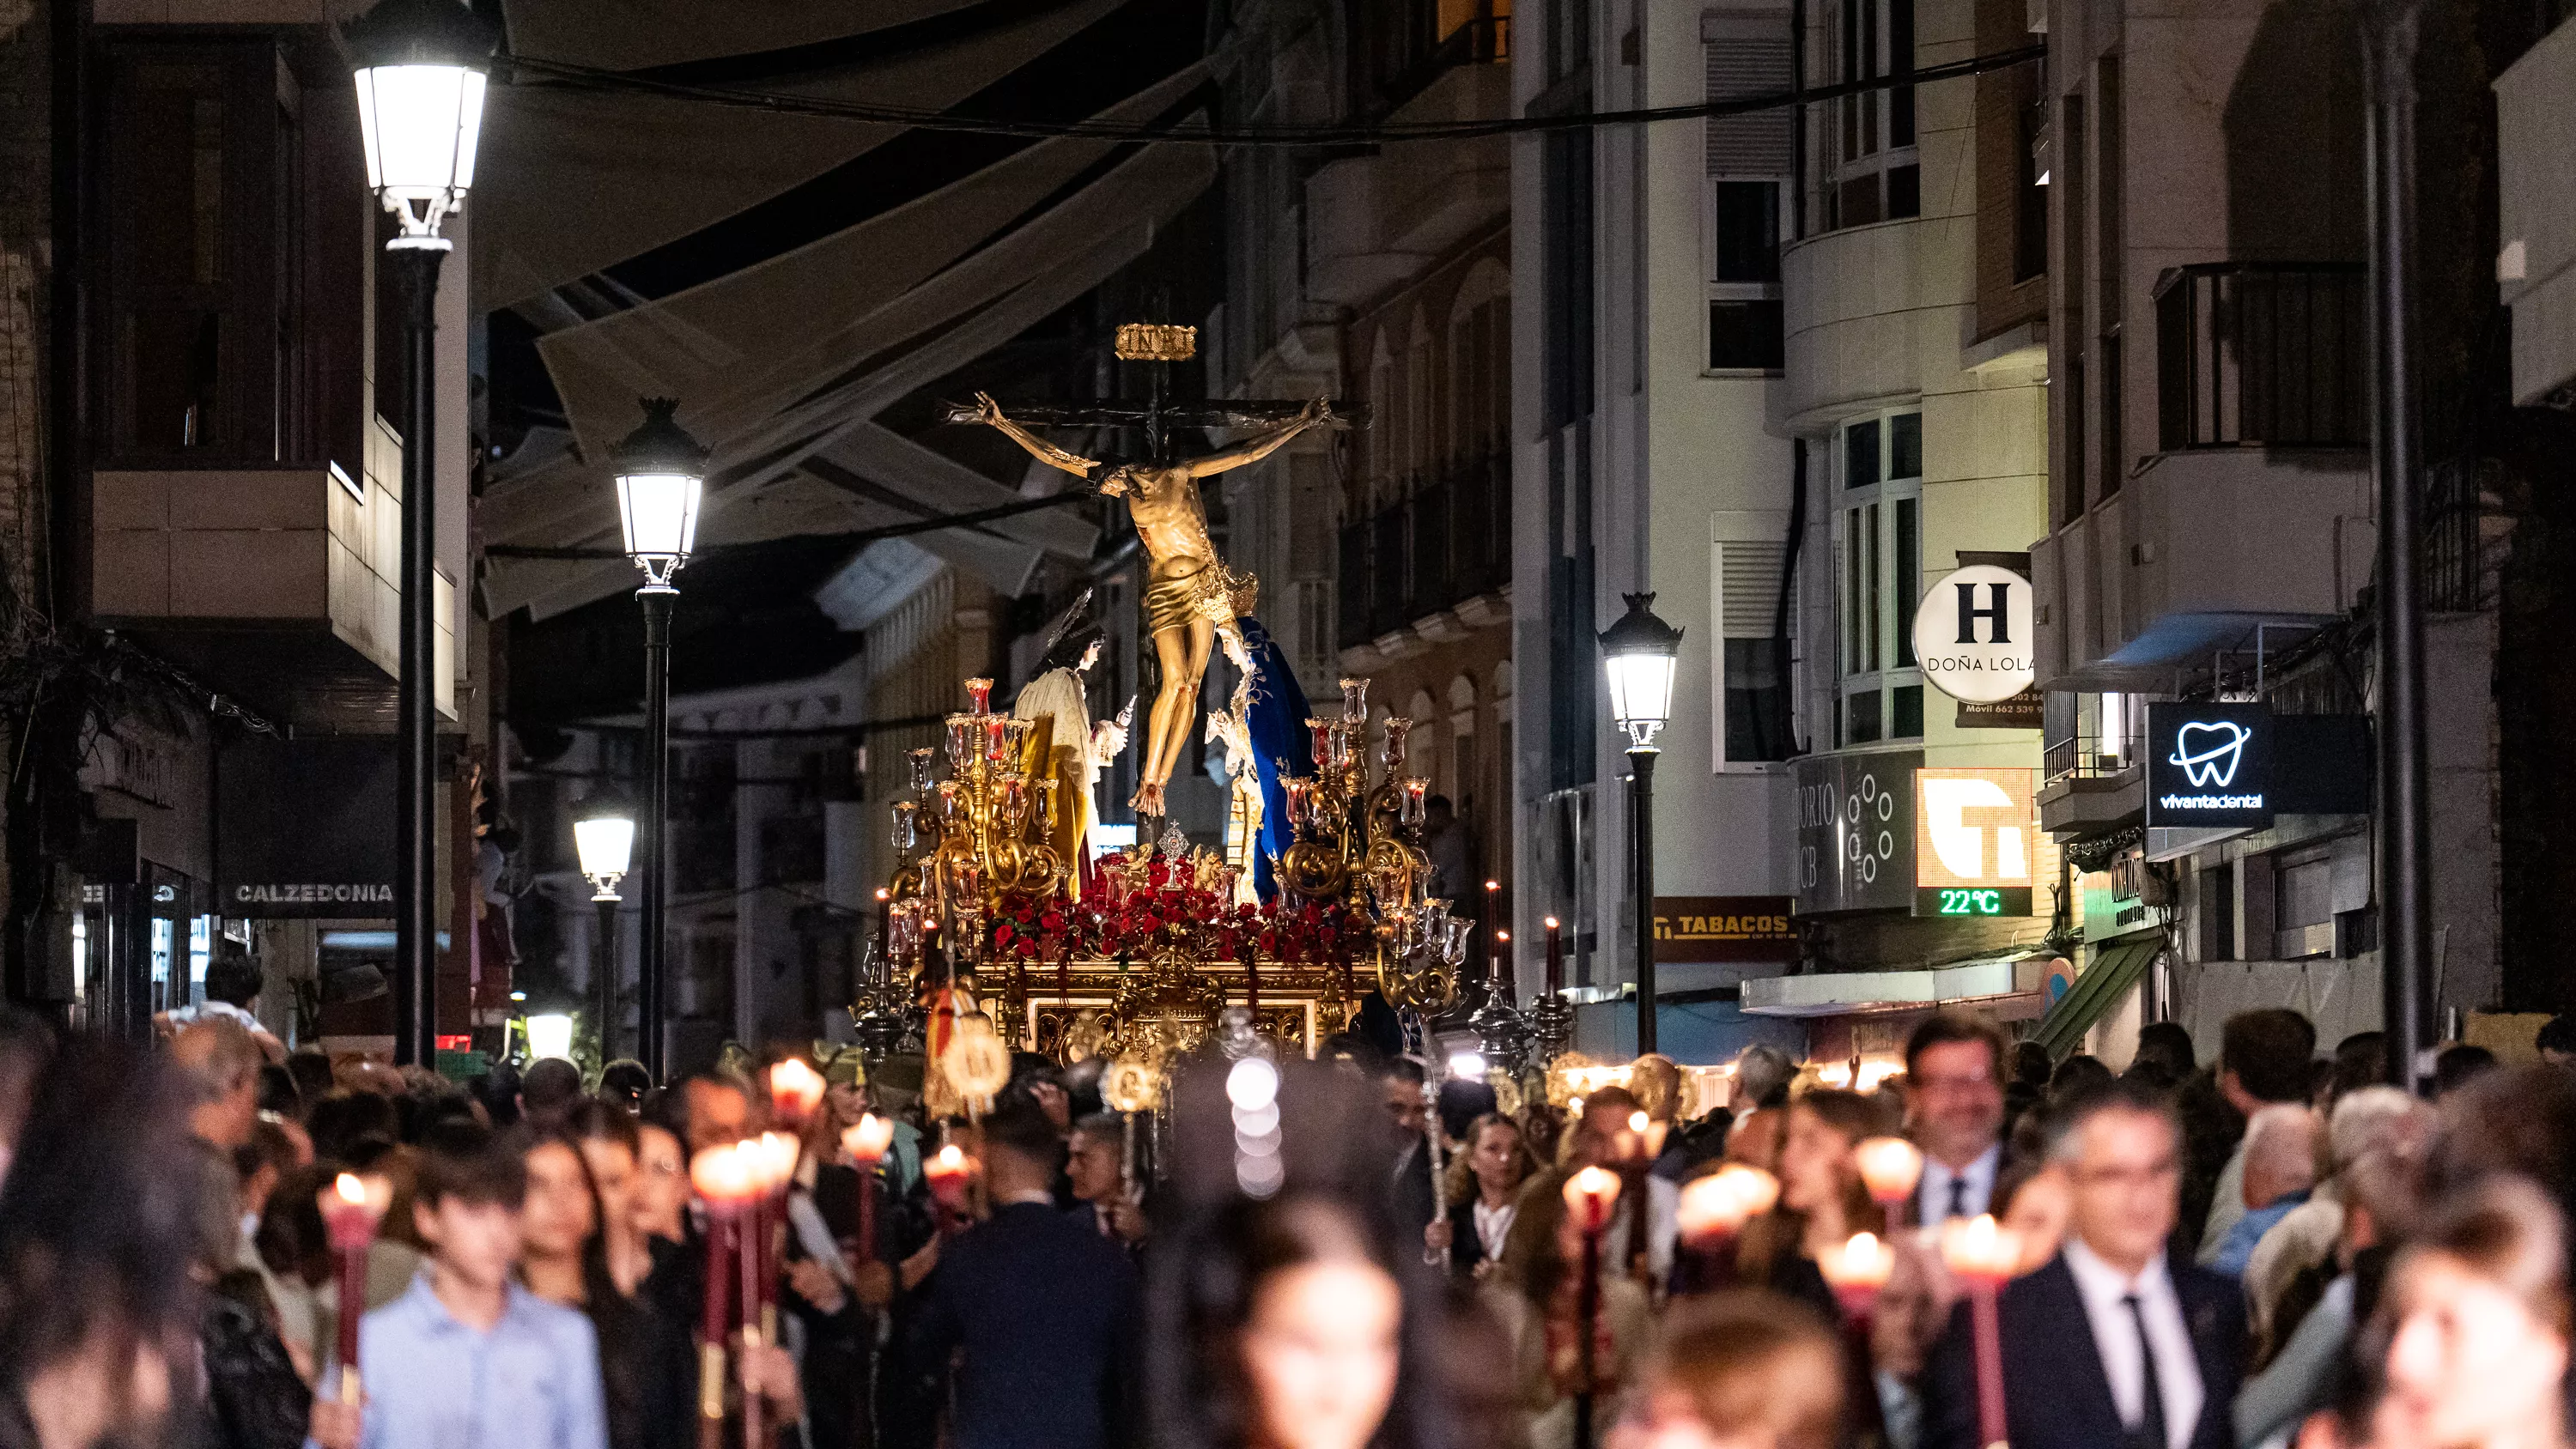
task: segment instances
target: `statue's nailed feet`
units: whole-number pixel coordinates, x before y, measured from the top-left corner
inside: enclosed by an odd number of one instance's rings
[[[1161,784],[1148,782],[1140,785],[1130,803],[1132,808],[1141,816],[1150,816],[1160,820],[1166,813],[1164,795],[1165,787]]]

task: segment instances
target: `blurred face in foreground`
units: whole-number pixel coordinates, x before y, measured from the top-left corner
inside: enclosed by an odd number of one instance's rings
[[[2163,1249],[2176,1221],[2180,1177],[2177,1136],[2170,1122],[2158,1113],[2108,1106],[2091,1114],[2076,1130],[2077,1152],[2069,1170],[2073,1188],[2069,1221],[2070,1233],[2113,1267],[2130,1274],[2140,1272]]]
[[[557,1141],[541,1142],[526,1155],[527,1189],[523,1213],[524,1248],[530,1257],[540,1259],[567,1259],[579,1254],[593,1227],[593,1204],[583,1165],[572,1149]]]
[[[1392,1399],[1398,1372],[1401,1305],[1397,1284],[1384,1270],[1365,1262],[1321,1258],[1274,1271],[1259,1285],[1241,1341],[1241,1364],[1250,1392],[1253,1442],[1262,1449],[1360,1449],[1372,1440]]]
[[[2520,1297],[2457,1257],[2434,1251],[2407,1257],[2389,1289],[2397,1325],[2388,1351],[2383,1426],[2396,1442],[2444,1446],[2476,1446],[2560,1442],[2556,1430],[2562,1411],[2558,1398],[2570,1357],[2566,1335],[2534,1315]]]
[[[655,1125],[643,1125],[639,1130],[639,1150],[633,1204],[633,1221],[642,1233],[678,1242],[682,1239],[681,1210],[689,1190],[679,1142],[669,1131]]]

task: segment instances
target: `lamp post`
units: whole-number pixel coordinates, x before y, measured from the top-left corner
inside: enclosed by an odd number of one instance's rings
[[[598,918],[598,946],[594,956],[599,1005],[598,1034],[602,1063],[616,1059],[618,972],[617,950],[618,883],[629,870],[636,830],[633,812],[613,795],[602,794],[586,802],[573,827],[581,871],[592,881]]]
[[[382,0],[342,29],[351,55],[369,184],[400,227],[386,248],[403,299],[404,359],[399,566],[394,1014],[396,1063],[435,1063],[434,780],[434,631],[432,561],[435,518],[432,381],[435,301],[441,260],[453,245],[438,234],[444,218],[460,209],[470,186],[494,33],[456,0]]]
[[[624,549],[646,576],[636,594],[644,612],[646,696],[640,904],[638,1056],[657,1083],[664,1078],[666,835],[670,619],[678,594],[671,580],[692,551],[708,450],[675,423],[676,399],[641,399],[646,421],[617,446],[614,463]]]
[[[1654,739],[1668,719],[1682,632],[1651,612],[1652,592],[1623,595],[1629,611],[1600,635],[1614,720],[1629,737],[1631,850],[1637,911],[1635,940],[1639,1055],[1656,1052],[1652,774],[1657,751]]]

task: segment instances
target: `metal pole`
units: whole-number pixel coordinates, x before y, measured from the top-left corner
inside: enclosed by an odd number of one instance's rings
[[[1637,912],[1635,949],[1638,1055],[1656,1052],[1656,992],[1654,946],[1654,892],[1652,778],[1657,751],[1650,747],[1630,750],[1630,808]]]
[[[617,1059],[619,962],[617,918],[621,900],[613,897],[596,901],[598,936],[594,959],[594,971],[598,996],[598,1034],[600,1057],[603,1065]]]
[[[670,622],[678,591],[668,586],[649,584],[637,591],[645,622],[645,666],[646,680],[643,825],[637,869],[640,877],[638,1056],[657,1084],[665,1082],[667,991],[665,948],[667,794],[668,790],[668,710]]]
[[[2366,13],[2371,245],[2373,396],[2372,452],[2380,522],[2376,565],[2379,686],[2376,746],[2383,1013],[2390,1081],[2413,1091],[2418,1085],[2428,1006],[2424,996],[2431,958],[2429,828],[2420,553],[2421,512],[2418,383],[2411,355],[2415,186],[2415,64],[2420,0],[2380,0]]]
[[[439,272],[448,244],[441,239],[402,237],[389,245],[385,262],[395,270],[404,305],[405,363],[399,570],[399,604],[394,999],[396,1063],[434,1066],[436,1025],[434,733],[435,718],[433,549],[436,513],[434,491],[434,314]]]

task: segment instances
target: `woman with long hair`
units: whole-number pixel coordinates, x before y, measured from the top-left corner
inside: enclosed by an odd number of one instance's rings
[[[596,1333],[610,1449],[636,1449],[684,1443],[685,1430],[673,1437],[670,1426],[654,1422],[666,1415],[648,1412],[647,1397],[667,1367],[654,1361],[646,1310],[621,1287],[611,1265],[607,1215],[580,1140],[560,1124],[527,1132],[520,1147],[527,1174],[520,1273],[530,1293],[585,1313]]]
[[[1259,1160],[1243,1156],[1225,1084],[1228,1069],[1259,1076],[1268,1063],[1256,1061],[1183,1072],[1171,1088],[1177,1149],[1147,1256],[1146,1382],[1150,1432],[1133,1439],[1165,1449],[1427,1449],[1442,1441],[1436,1431],[1439,1309],[1421,1255],[1420,1226],[1397,1223],[1384,1187],[1392,1166],[1382,1133],[1366,1130],[1381,1110],[1361,1083],[1326,1066],[1291,1061],[1270,1075],[1275,1093]]]
[[[1448,1217],[1432,1228],[1429,1240],[1435,1250],[1445,1249],[1450,1272],[1462,1278],[1485,1278],[1497,1269],[1510,1231],[1522,1185],[1536,1169],[1518,1122],[1490,1111],[1475,1118],[1465,1134],[1465,1149],[1453,1156],[1443,1187]]]
[[[189,1276],[202,1181],[198,1173],[170,1170],[192,1152],[185,1128],[191,1097],[166,1062],[117,1045],[66,1040],[33,1078],[23,1121],[15,1125],[6,1180],[0,1183],[0,1445],[8,1449],[77,1449],[162,1442],[171,1432],[172,1397],[194,1377],[199,1324]]]
[[[1782,1191],[1773,1210],[1749,1221],[1738,1242],[1740,1280],[1806,1302],[1831,1319],[1840,1309],[1816,1265],[1819,1258],[1862,1231],[1885,1236],[1884,1213],[1870,1198],[1855,1161],[1854,1146],[1882,1129],[1882,1109],[1867,1097],[1849,1091],[1823,1089],[1807,1092],[1787,1108],[1776,1168]]]

